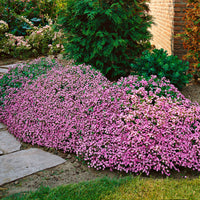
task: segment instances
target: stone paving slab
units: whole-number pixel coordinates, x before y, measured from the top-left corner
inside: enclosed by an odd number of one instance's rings
[[[2,123],[0,123],[0,129],[3,129],[7,127]]]
[[[25,150],[24,150],[9,154],[1,156],[0,157],[0,185],[2,185],[18,179],[45,169],[50,168],[56,166],[65,162],[66,161],[58,156],[57,156],[39,149],[33,148]]]
[[[0,66],[0,68],[4,68],[7,69],[12,68],[18,65],[20,65],[20,63],[16,63],[18,64],[14,64],[4,65]]]
[[[8,69],[0,68],[0,73],[7,73],[8,71]]]
[[[19,141],[17,141],[15,137],[12,135],[6,130],[2,130],[1,132],[0,130],[0,151],[1,151],[5,154],[13,152],[20,150],[21,145]]]
[[[13,68],[13,67],[21,65],[23,63],[18,63],[14,64],[4,65],[0,66],[0,73],[3,74],[8,72],[9,68]]]

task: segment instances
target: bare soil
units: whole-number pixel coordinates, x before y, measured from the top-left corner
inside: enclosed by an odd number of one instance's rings
[[[186,86],[185,86],[181,92],[185,97],[189,99],[193,102],[197,102],[200,106],[200,82],[198,79],[198,82],[194,82],[194,81]]]
[[[57,155],[67,160],[65,163],[55,167],[41,171],[37,173],[31,175],[15,181],[4,185],[0,187],[0,198],[16,193],[28,191],[33,191],[37,189],[42,185],[44,186],[55,187],[61,185],[65,185],[71,183],[76,183],[80,182],[94,179],[102,177],[107,176],[111,178],[115,177],[118,178],[127,175],[127,174],[120,172],[114,171],[112,172],[108,170],[102,171],[98,171],[94,169],[88,168],[85,164],[78,160],[74,154],[69,154],[59,151],[51,149],[47,149],[43,147],[36,147]],[[194,102],[196,101],[200,104],[200,82],[191,82],[190,84],[183,88],[182,92],[186,97],[190,99]],[[189,178],[197,178],[200,176],[200,172],[198,172],[186,169],[182,169],[180,173],[174,172],[172,173],[172,177],[177,178],[183,178],[186,176]],[[159,178],[163,178],[163,176],[158,173],[152,172],[150,177]],[[22,143],[21,149],[31,148],[32,146],[28,144]],[[11,64],[16,63],[20,60],[12,60],[9,62],[8,60],[6,64]],[[64,65],[69,63],[65,61],[61,61]],[[0,66],[6,63],[1,61],[0,61]],[[145,175],[142,176],[145,177]]]

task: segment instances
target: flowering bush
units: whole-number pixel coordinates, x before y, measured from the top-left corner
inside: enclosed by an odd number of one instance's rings
[[[9,131],[22,141],[43,146],[61,149],[65,152],[74,152],[85,160],[89,167],[93,167],[99,170],[107,168],[128,172],[133,172],[137,173],[142,172],[149,174],[152,169],[168,175],[170,174],[170,168],[179,171],[179,167],[187,167],[200,171],[200,106],[196,103],[192,103],[187,99],[172,85],[164,77],[160,80],[153,76],[146,80],[138,76],[131,76],[121,79],[115,83],[108,81],[100,72],[96,71],[89,66],[81,65],[55,68],[30,83],[26,82],[22,84],[22,88],[16,89],[8,87],[9,92],[4,98],[4,107],[1,107],[1,112],[0,121],[8,125]]]
[[[5,36],[2,47],[0,49],[0,53],[3,53],[7,55],[10,55],[17,58],[22,58],[31,57],[32,55],[31,46],[28,42],[28,40],[23,37],[25,36],[16,36],[12,34],[6,33],[5,32]]]
[[[5,33],[6,38],[2,44],[0,49],[0,53],[4,53],[4,54],[13,56],[14,57],[24,58],[31,57],[36,57],[40,55],[48,55],[57,54],[63,51],[64,49],[63,45],[62,44],[62,40],[64,36],[61,29],[57,33],[53,27],[56,24],[53,24],[52,20],[46,16],[48,23],[49,24],[42,27],[40,27],[34,26],[32,22],[25,18],[26,17],[20,16],[21,20],[27,23],[31,28],[28,32],[28,36],[16,36],[12,34],[8,33]]]
[[[42,55],[48,54],[53,55],[51,54],[56,54],[64,50],[64,48],[62,44],[62,40],[64,36],[61,29],[57,32],[53,29],[53,24],[52,20],[48,18],[48,25],[45,26],[40,28],[38,27],[34,27],[34,31],[30,31],[30,35],[28,37],[29,42],[37,54],[44,54]]]
[[[8,30],[8,25],[5,21],[1,20],[0,21],[0,36]]]
[[[55,19],[57,15],[58,10],[60,7],[56,4],[61,1],[61,0],[36,0],[32,1],[28,0],[1,0],[0,13],[0,19],[2,19],[8,23],[9,25],[9,33],[11,33],[17,36],[25,36],[26,34],[26,30],[30,28],[27,24],[21,21],[18,17],[19,16],[26,16],[27,19],[32,20],[33,23],[34,21],[34,25],[39,26],[37,25],[45,26],[47,21],[46,20],[44,16],[48,15],[53,19]]]
[[[33,61],[28,64],[23,64],[19,65],[12,69],[11,67],[8,72],[0,79],[0,105],[2,105],[4,100],[4,97],[9,94],[9,89],[12,88],[19,88],[21,87],[23,83],[28,82],[28,84],[31,84],[31,81],[35,79],[40,75],[44,74],[53,67],[59,66],[59,63],[55,62],[55,60],[52,60],[40,58]]]
[[[1,20],[0,21],[0,46],[3,46],[6,42],[5,33],[8,29],[8,25],[5,21]],[[0,50],[0,57],[1,55],[1,48]]]

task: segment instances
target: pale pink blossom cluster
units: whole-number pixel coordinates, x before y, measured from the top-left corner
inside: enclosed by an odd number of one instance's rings
[[[5,21],[1,20],[0,21],[0,34],[6,32],[8,29],[9,28],[7,23]]]
[[[5,36],[9,38],[9,39],[6,45],[14,47],[18,48],[17,47],[23,48],[22,47],[24,48],[24,50],[31,49],[31,45],[30,45],[28,40],[24,38],[26,37],[22,36],[16,36],[12,34],[8,33],[5,33]]]
[[[19,17],[18,15],[19,19],[27,23],[32,29],[36,29],[38,27],[34,26],[34,25],[31,21],[26,18],[26,17],[19,15]]]
[[[62,30],[58,30],[60,31],[54,33],[54,36],[52,40],[54,41],[55,40],[58,38],[59,38],[63,37],[63,33]]]
[[[53,22],[51,18],[47,15],[45,15],[46,20],[47,19],[49,26],[52,26],[53,24]]]
[[[0,24],[4,24],[7,28],[8,25],[5,21],[1,20],[0,19]]]
[[[158,80],[156,76],[152,76],[149,81],[137,76],[130,76],[126,78],[122,78],[114,84],[106,79],[101,73],[93,69],[90,66],[80,65],[79,66],[55,67],[45,75],[41,76],[31,84],[27,80],[20,89],[9,89],[9,93],[5,98],[4,106],[1,110],[0,121],[7,125],[9,131],[22,141],[43,146],[50,147],[63,150],[65,152],[73,152],[84,159],[88,166],[98,169],[107,169],[138,173],[142,172],[148,174],[153,170],[169,175],[171,169],[179,171],[180,167],[185,167],[200,171],[200,107],[197,103],[193,103],[187,99],[172,85],[165,78]]]
[[[32,28],[26,33],[29,35],[25,36],[16,36],[12,34],[8,33],[5,33],[6,39],[3,44],[0,48],[0,51],[5,53],[8,54],[14,55],[21,54],[30,54],[30,51],[37,55],[41,54],[41,52],[44,52],[49,55],[56,54],[60,53],[64,51],[64,47],[62,43],[62,39],[64,38],[64,35],[62,31],[56,32],[53,29],[53,23],[51,19],[46,16],[47,20],[49,24],[42,27],[38,27],[34,26],[32,22],[24,17],[20,15],[20,19],[28,24]]]

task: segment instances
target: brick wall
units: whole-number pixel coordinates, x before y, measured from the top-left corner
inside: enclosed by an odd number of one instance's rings
[[[149,6],[150,8],[150,13],[153,17],[154,23],[156,24],[152,25],[151,32],[153,35],[152,44],[156,46],[156,48],[162,48],[168,51],[168,54],[177,55],[180,59],[185,52],[183,48],[181,39],[180,38],[176,38],[173,36],[180,32],[183,30],[184,24],[183,18],[184,16],[184,8],[185,10],[187,0],[150,0]]]

